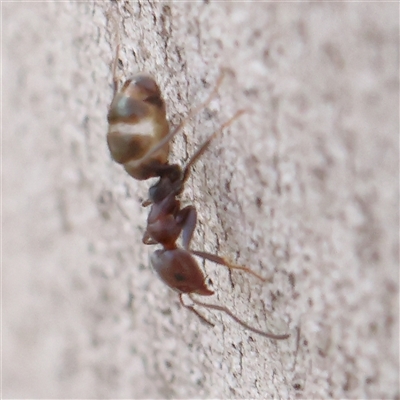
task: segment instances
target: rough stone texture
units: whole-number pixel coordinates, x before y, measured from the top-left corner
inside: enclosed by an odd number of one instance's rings
[[[399,398],[398,295],[398,159],[399,105],[398,74],[399,16],[397,3],[305,3],[299,4],[255,3],[143,3],[102,2],[2,3],[3,45],[3,315],[2,332],[3,398],[373,398]],[[218,98],[174,140],[172,159],[184,163],[200,143],[240,107],[253,110],[224,132],[197,165],[183,198],[197,207],[200,216],[193,247],[225,255],[274,279],[265,286],[248,276],[203,262],[217,295],[214,301],[225,304],[251,324],[277,332],[291,331],[291,339],[279,343],[249,333],[219,313],[207,312],[216,328],[209,328],[180,306],[176,295],[155,278],[147,263],[152,247],[141,244],[148,210],[139,207],[150,183],[133,181],[110,159],[105,140],[107,107],[111,99],[111,65],[118,31],[122,43],[120,75],[145,70],[155,76],[164,93],[171,122],[175,124],[210,93],[222,66],[233,70],[220,89]]]

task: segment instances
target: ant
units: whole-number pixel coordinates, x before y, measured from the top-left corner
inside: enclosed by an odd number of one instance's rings
[[[194,257],[196,256],[226,267],[243,271],[253,275],[264,282],[266,280],[247,267],[238,266],[217,255],[191,249],[190,245],[197,220],[197,212],[193,204],[182,208],[178,197],[184,189],[184,185],[190,174],[191,168],[207,149],[214,137],[246,111],[240,110],[207,139],[194,154],[183,169],[177,164],[168,164],[169,146],[170,141],[183,127],[185,123],[208,105],[216,94],[223,78],[223,73],[219,78],[214,89],[206,101],[196,108],[174,129],[170,130],[166,115],[165,103],[161,96],[161,91],[152,77],[142,74],[129,78],[120,90],[116,74],[119,45],[113,67],[113,83],[114,95],[108,113],[109,126],[107,140],[112,158],[123,166],[130,176],[138,180],[145,180],[153,177],[160,178],[149,190],[149,198],[142,206],[151,206],[147,222],[147,227],[142,240],[145,245],[161,245],[162,249],[156,250],[150,257],[150,262],[158,277],[168,286],[179,294],[180,303],[193,312],[205,323],[214,326],[191,305],[185,304],[182,297],[186,293],[195,305],[223,312],[247,330],[271,339],[279,340],[288,339],[289,334],[274,334],[254,328],[238,318],[227,308],[220,305],[204,303],[194,298],[193,294],[208,296],[215,294],[205,284],[205,276]],[[175,244],[181,235],[182,247]]]

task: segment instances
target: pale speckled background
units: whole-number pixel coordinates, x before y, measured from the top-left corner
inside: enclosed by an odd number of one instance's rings
[[[2,398],[361,398],[399,399],[398,295],[399,92],[398,88],[399,6],[395,3],[193,3],[100,2],[2,3],[3,116],[2,359]],[[224,81],[217,99],[174,140],[172,159],[183,163],[209,134],[241,107],[253,110],[216,139],[188,182],[184,198],[198,207],[199,221],[193,247],[229,256],[274,280],[262,286],[251,277],[205,263],[205,268],[218,294],[216,298],[252,324],[275,331],[294,333],[287,342],[274,342],[249,333],[216,312],[207,314],[217,325],[212,330],[179,306],[178,297],[159,282],[148,267],[149,246],[141,244],[147,210],[139,207],[150,183],[133,181],[110,159],[105,141],[107,108],[111,99],[111,64],[118,30],[121,38],[121,75],[144,70],[154,75],[162,88],[173,125],[209,94],[222,66],[235,72]],[[296,328],[300,328],[300,339],[296,352]]]

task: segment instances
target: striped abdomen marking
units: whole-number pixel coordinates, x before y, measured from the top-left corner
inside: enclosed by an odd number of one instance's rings
[[[107,137],[108,146],[113,159],[124,166],[128,173],[136,179],[146,179],[156,175],[155,167],[168,162],[169,145],[167,144],[154,153],[151,157],[143,162],[140,161],[157,143],[169,133],[169,126],[166,117],[165,105],[158,86],[151,77],[144,75],[139,75],[126,81],[120,91],[116,93],[109,109],[108,116],[109,127]]]

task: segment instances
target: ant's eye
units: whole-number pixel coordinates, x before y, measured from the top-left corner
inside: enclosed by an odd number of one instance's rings
[[[175,273],[174,276],[176,280],[176,281],[181,282],[186,280],[186,278],[183,274],[179,273]]]

